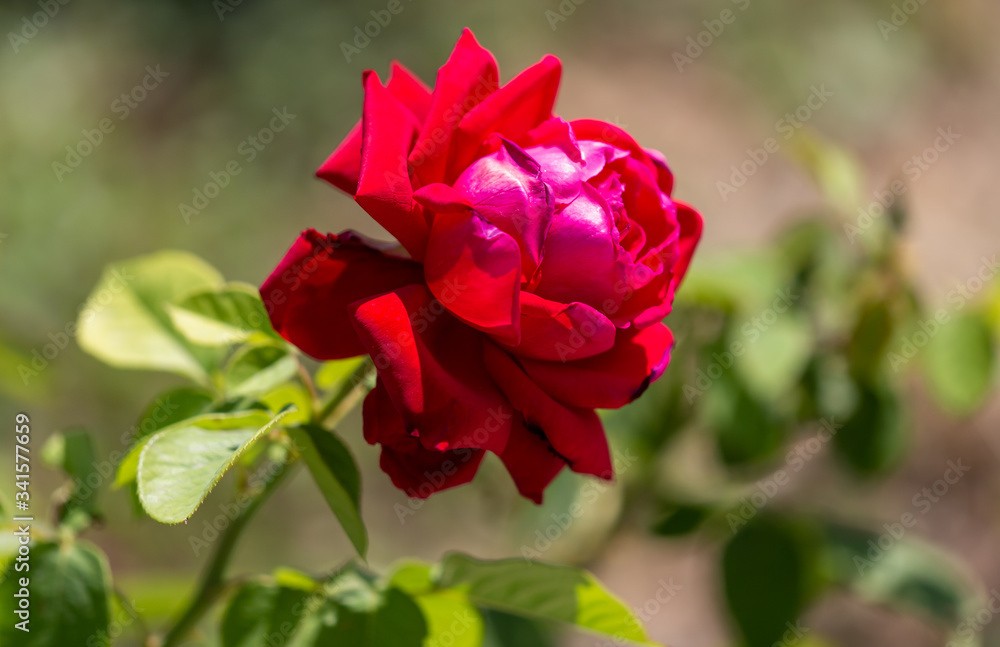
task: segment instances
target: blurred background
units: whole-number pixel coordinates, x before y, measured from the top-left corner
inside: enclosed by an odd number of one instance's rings
[[[410,0],[371,38],[358,35],[387,2],[69,0],[37,28],[29,24],[39,4],[13,1],[0,7],[6,42],[0,52],[0,303],[0,417],[26,410],[40,435],[82,425],[97,434],[99,457],[116,451],[148,401],[178,380],[158,374],[116,371],[80,351],[67,330],[106,264],[167,247],[203,256],[229,279],[259,284],[303,228],[385,234],[347,197],[312,175],[360,115],[362,71],[401,61],[430,85],[465,25],[497,56],[504,81],[550,52],[565,63],[557,110],[564,118],[598,118],[622,125],[642,143],[665,153],[677,177],[676,197],[696,205],[707,222],[700,252],[671,318],[679,342],[669,373],[638,403],[606,417],[621,468],[613,486],[563,474],[540,508],[519,499],[497,460],[488,460],[475,482],[414,507],[377,468],[377,450],[362,442],[359,415],[340,425],[363,470],[365,516],[373,539],[369,562],[378,569],[407,554],[432,561],[454,548],[485,558],[527,554],[588,567],[647,621],[653,638],[673,646],[711,647],[768,641],[769,617],[799,628],[777,645],[1000,645],[1000,620],[983,613],[1000,585],[1000,400],[995,395],[1000,303],[995,256],[1000,249],[1000,220],[993,192],[1000,169],[1000,4],[986,0],[816,0],[812,2],[531,0],[481,3]],[[87,535],[108,553],[120,589],[157,624],[171,614],[202,563],[188,543],[203,519],[170,528],[134,514],[126,494],[108,490],[101,500],[108,522]],[[237,557],[237,571],[259,572],[284,564],[312,572],[328,570],[352,554],[350,546],[313,485],[301,473],[256,520]],[[554,635],[552,628],[502,626],[490,635],[497,645],[604,644],[590,637]],[[63,482],[59,473],[35,471],[33,487],[43,497]],[[217,191],[205,188],[234,160],[241,171]],[[276,111],[290,116],[282,130],[262,138]],[[224,503],[233,485],[224,481],[205,508]],[[905,513],[916,520],[901,539],[892,534]],[[0,457],[9,466],[11,443],[2,443]],[[0,490],[10,500],[13,483],[4,478]],[[929,327],[940,308],[949,321]]]

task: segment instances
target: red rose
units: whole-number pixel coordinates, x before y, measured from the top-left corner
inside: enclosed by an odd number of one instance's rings
[[[551,114],[562,69],[558,59],[549,55],[501,87],[494,57],[466,29],[431,90],[401,65],[394,64],[387,85],[373,71],[364,72],[365,101],[362,119],[317,173],[346,192],[400,242],[404,251],[373,243],[352,232],[325,235],[306,230],[260,289],[276,330],[309,355],[323,360],[370,354],[378,371],[377,385],[364,401],[364,438],[382,446],[381,465],[399,488],[418,498],[471,480],[487,450],[499,455],[522,495],[540,503],[544,489],[563,467],[604,478],[614,474],[607,441],[595,408],[619,408],[637,397],[666,369],[673,337],[661,320],[669,313],[675,290],[688,265],[703,227],[699,213],[670,197],[674,179],[662,154],[642,148],[618,126],[591,120],[567,122]]]

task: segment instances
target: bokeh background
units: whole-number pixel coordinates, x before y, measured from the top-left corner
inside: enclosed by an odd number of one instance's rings
[[[370,563],[382,567],[407,554],[435,561],[447,549],[500,558],[544,546],[542,558],[587,566],[628,603],[642,609],[667,582],[679,586],[648,616],[652,637],[671,646],[716,647],[738,643],[720,562],[729,534],[719,492],[749,495],[770,472],[786,466],[786,450],[811,433],[797,422],[761,424],[759,409],[740,407],[729,376],[699,393],[693,406],[725,413],[680,414],[677,394],[711,364],[742,316],[762,312],[747,294],[762,294],[765,309],[797,252],[782,232],[792,223],[825,223],[824,246],[840,249],[847,303],[864,313],[912,288],[926,313],[948,305],[956,284],[965,284],[1000,250],[1000,218],[994,188],[1000,174],[1000,5],[989,0],[401,0],[402,10],[369,43],[346,57],[343,48],[387,3],[383,1],[68,1],[32,35],[23,20],[40,10],[35,2],[3,3],[0,19],[0,418],[28,411],[38,434],[84,425],[99,438],[99,456],[114,452],[148,400],[176,382],[175,377],[116,371],[81,352],[64,333],[107,263],[165,248],[195,251],[231,279],[259,283],[275,265],[301,228],[383,234],[350,199],[311,176],[358,118],[362,104],[361,71],[372,68],[385,78],[390,60],[400,60],[430,84],[464,26],[493,51],[506,80],[548,52],[565,62],[558,110],[563,117],[605,119],[628,129],[643,144],[664,151],[677,175],[676,195],[705,214],[706,228],[691,287],[676,314],[680,353],[667,379],[674,386],[652,389],[645,403],[608,417],[614,446],[642,458],[614,486],[566,475],[554,487],[544,507],[518,500],[497,461],[489,462],[472,486],[438,495],[417,510],[377,469],[377,451],[360,438],[360,418],[352,417],[341,426],[363,469],[364,513],[373,537]],[[899,450],[861,476],[825,446],[767,505],[875,530],[914,509],[914,498],[962,459],[971,468],[923,515],[907,537],[940,549],[964,588],[983,603],[1000,586],[1000,403],[995,396],[974,397],[974,404],[950,408],[926,384],[918,357],[901,370],[888,372],[902,421]],[[201,560],[188,545],[203,521],[167,528],[135,515],[123,492],[105,492],[106,523],[88,534],[108,553],[121,590],[159,624],[192,586]],[[282,564],[317,573],[335,566],[352,552],[309,478],[300,475],[259,515],[237,558],[237,571],[261,572]],[[948,624],[852,592],[834,592],[817,599],[801,620],[809,630],[801,645],[945,645]],[[809,371],[813,358],[887,353],[906,340],[907,322],[872,352],[779,324],[756,368],[730,372],[752,383],[749,390],[779,403],[793,397],[783,392],[837,372]],[[906,193],[876,225],[853,237],[844,225],[900,180]],[[774,136],[782,145],[734,192],[721,191],[749,151]],[[243,170],[196,214],[183,218],[181,204],[192,205],[197,191],[234,159]],[[251,158],[244,142],[264,128],[279,109],[295,117]],[[777,433],[777,441],[736,448],[715,436],[728,423],[732,433]],[[819,89],[825,98],[788,141],[785,113],[795,113]],[[51,341],[65,347],[38,372],[25,378],[19,368]],[[585,512],[540,545],[540,537],[575,499],[586,501]],[[535,634],[510,644],[600,644],[592,638]],[[132,106],[122,100],[154,68],[166,74]],[[966,644],[1000,645],[1000,620],[986,624]],[[966,310],[995,308],[996,280],[976,293]],[[44,496],[62,482],[58,473],[35,470],[34,491]],[[918,166],[911,160],[940,142],[939,128],[959,136]],[[771,585],[766,571],[746,574],[766,605]],[[114,125],[97,145],[87,148],[84,131]],[[682,509],[691,522],[669,525],[670,509]],[[227,481],[206,505],[209,510],[225,501]],[[0,459],[11,466],[11,443],[0,443]],[[894,278],[872,292],[872,273]],[[822,307],[798,304],[808,321]],[[0,480],[0,492],[11,495],[12,479]],[[694,527],[704,513],[717,527]],[[757,378],[776,387],[755,392]],[[789,360],[787,346],[806,348]]]

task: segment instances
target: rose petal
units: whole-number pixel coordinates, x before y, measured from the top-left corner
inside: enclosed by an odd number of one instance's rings
[[[362,133],[362,121],[359,120],[342,142],[318,170],[316,175],[351,195],[356,194],[361,165]],[[388,91],[413,113],[417,120],[422,121],[425,117],[430,106],[431,92],[423,82],[406,68],[397,62],[392,62],[390,76],[387,86]]]
[[[314,358],[326,360],[357,356],[367,352],[355,333],[348,312],[348,304],[384,293],[407,284],[423,282],[422,266],[412,261],[388,255],[366,244],[361,237],[349,231],[338,235],[323,235],[311,229],[302,233],[261,287],[260,292],[274,329],[287,340]]]
[[[583,303],[562,304],[544,299],[532,293],[525,292],[521,293],[520,312],[521,340],[519,344],[506,347],[516,355],[541,360],[564,361],[586,358],[607,351],[614,345],[616,330],[615,325],[597,310]]]
[[[563,209],[554,214],[545,237],[542,259],[532,291],[545,299],[565,303],[579,301],[605,312],[614,312],[619,307],[628,284],[628,264],[618,243],[618,231],[607,203],[594,187],[584,182],[578,197]]]
[[[428,233],[428,228],[420,207],[414,200],[405,157],[419,125],[413,114],[382,87],[374,73],[366,72],[365,85],[364,126],[361,171],[356,200],[369,214],[403,245],[415,260],[422,260]]]
[[[454,133],[463,116],[497,89],[499,76],[497,65],[491,53],[480,46],[469,29],[465,29],[448,60],[438,73],[430,108],[409,157],[409,162],[422,185],[444,181],[449,152]]]
[[[543,434],[529,428],[518,415],[518,419],[513,426],[507,446],[500,457],[511,476],[520,494],[538,504],[542,503],[544,490],[566,465],[565,460],[557,454]]]
[[[456,177],[479,156],[480,147],[489,134],[496,133],[515,141],[544,121],[551,118],[561,75],[561,63],[558,58],[548,55],[539,62],[523,71],[467,113],[462,119],[455,134],[450,154],[449,177]]]
[[[680,228],[680,234],[678,242],[678,258],[673,268],[674,282],[675,287],[679,284],[685,275],[701,237],[703,229],[703,219],[700,213],[688,204],[676,201],[677,216]]]
[[[525,359],[520,363],[531,380],[552,397],[570,406],[594,408],[618,408],[634,400],[654,381],[660,377],[668,364],[674,337],[666,326],[660,323],[641,330],[620,330],[614,348],[600,355],[568,363],[547,362]],[[519,404],[511,398],[512,403],[516,408]]]
[[[510,343],[517,343],[519,336],[519,299],[521,279],[520,251],[514,239],[475,213],[438,213],[434,219],[429,239],[424,267],[427,284],[434,296],[453,314],[472,326]]]
[[[455,182],[454,189],[464,195],[480,215],[518,242],[521,252],[522,273],[528,277],[532,276],[540,261],[542,244],[553,210],[551,195],[542,179],[540,166],[529,155],[514,143],[505,139],[497,152],[477,160]]]
[[[403,419],[397,410],[383,384],[379,380],[375,388],[366,396],[363,406],[364,431],[366,440],[371,444],[382,443],[380,466],[388,474],[395,485],[413,498],[426,498],[436,492],[469,482],[474,476],[485,453],[481,450],[467,449],[440,451],[424,448],[415,436],[407,431]]]
[[[512,405],[524,418],[529,427],[544,435],[553,448],[567,463],[573,471],[595,475],[609,480],[613,474],[611,459],[606,437],[599,418],[592,408],[578,408],[566,405],[555,400],[530,378],[514,361],[509,354],[492,344],[488,343],[484,345],[485,362],[490,373]]]
[[[366,301],[352,304],[355,329],[372,357],[380,378],[410,432],[418,431],[423,447],[440,451],[471,447],[501,453],[506,444],[513,414],[509,404],[493,383],[482,361],[482,335],[451,316],[423,285],[411,285]]]

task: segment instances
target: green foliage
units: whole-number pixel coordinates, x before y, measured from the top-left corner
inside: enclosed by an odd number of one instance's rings
[[[106,558],[99,550],[84,542],[72,541],[61,543],[35,541],[31,547],[30,571],[14,571],[16,562],[10,562],[0,585],[0,612],[6,620],[0,625],[0,644],[24,647],[66,647],[72,645],[87,645],[93,647],[105,647],[110,644],[108,629],[111,609],[111,580]],[[15,597],[22,587],[20,577],[30,577],[30,604],[29,633],[15,628],[17,604],[22,597]]]
[[[153,518],[163,523],[179,523],[186,520],[194,513],[218,482],[252,444],[266,434],[280,421],[284,414],[280,414],[260,426],[244,426],[251,420],[260,418],[259,411],[224,418],[225,424],[242,425],[236,428],[216,428],[212,425],[188,425],[181,423],[174,428],[158,431],[144,446],[139,457],[136,476],[139,498],[146,512]]]
[[[924,373],[931,393],[944,410],[959,415],[967,415],[978,409],[991,391],[997,372],[997,340],[987,319],[977,311],[959,314],[954,320],[941,324],[941,328],[929,341],[923,355]]]
[[[214,356],[212,351],[199,348],[188,341],[174,325],[168,309],[194,293],[223,285],[219,273],[197,257],[182,252],[164,251],[145,257],[112,265],[104,273],[82,310],[78,323],[77,339],[83,349],[107,363],[124,368],[164,370],[181,374],[200,383],[207,383]]]
[[[368,542],[367,532],[360,515],[360,476],[350,451],[334,434],[318,427],[310,425],[288,429],[297,449],[303,458],[325,499],[347,533],[355,548],[363,558],[366,554]]]
[[[782,642],[782,637],[790,628],[795,626],[816,591],[818,544],[811,529],[805,524],[767,515],[760,515],[745,526],[726,545],[722,561],[722,569],[727,603],[734,619],[748,647],[767,647]]]

